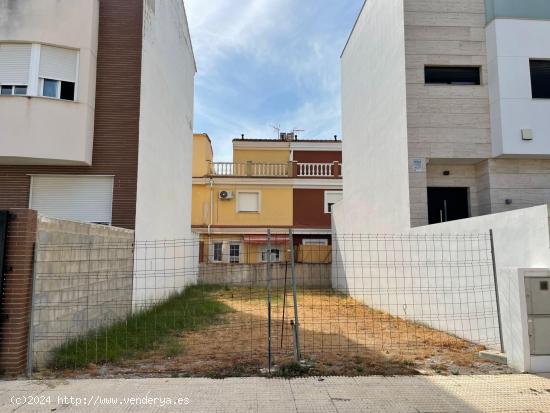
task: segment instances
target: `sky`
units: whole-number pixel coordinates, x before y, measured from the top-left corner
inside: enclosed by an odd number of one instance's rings
[[[198,72],[195,79],[195,114],[194,129],[196,133],[208,133],[213,142],[215,161],[231,161],[233,139],[245,134],[246,138],[271,139],[278,135],[273,127],[279,127],[283,133],[297,129],[299,138],[310,139],[331,139],[335,135],[341,136],[340,113],[340,55],[364,0],[185,0],[186,7]]]

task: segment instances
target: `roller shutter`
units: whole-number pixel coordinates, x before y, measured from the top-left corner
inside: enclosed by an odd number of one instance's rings
[[[31,54],[31,44],[5,44],[0,44],[0,84],[9,85],[28,85]]]
[[[85,176],[81,175],[65,176],[36,175],[32,177],[31,185],[30,208],[36,210],[42,215],[54,218],[94,223],[111,224],[112,214],[113,182],[113,176]]]

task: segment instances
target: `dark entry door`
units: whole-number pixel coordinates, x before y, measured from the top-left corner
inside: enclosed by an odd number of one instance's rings
[[[449,188],[433,187],[428,189],[428,204],[429,224],[451,221],[470,217],[468,197],[468,188]]]

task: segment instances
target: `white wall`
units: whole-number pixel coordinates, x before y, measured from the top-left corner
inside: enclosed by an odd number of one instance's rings
[[[378,309],[431,326],[495,349],[499,349],[498,328],[492,269],[488,239],[489,230],[493,228],[498,280],[501,302],[510,302],[519,299],[509,294],[517,294],[517,281],[509,276],[517,277],[517,268],[550,268],[550,248],[549,207],[544,205],[525,209],[416,228],[401,236],[354,235],[339,232],[333,235],[333,287],[345,291],[355,298]],[[510,317],[509,304],[502,312],[504,331],[518,331],[518,317]],[[504,343],[505,349],[510,348],[515,355],[522,344],[514,344],[518,334],[506,334]],[[515,274],[509,271],[515,267]]]
[[[550,99],[532,99],[529,58],[550,59],[550,21],[502,19],[495,19],[486,27],[487,43],[493,150],[493,156],[508,155],[550,155]],[[522,141],[521,129],[532,129],[535,137],[533,141]]]
[[[139,154],[137,192],[136,237],[138,241],[146,240],[190,238],[191,234],[192,147],[193,109],[195,64],[182,0],[146,0],[144,7],[144,19],[141,98]]]
[[[408,172],[406,98],[404,18],[403,0],[367,0],[342,56],[342,109],[344,198],[337,208],[343,232],[371,233],[376,232],[399,232],[408,228],[410,223]]]
[[[198,271],[198,240],[191,234],[191,214],[194,78],[196,69],[183,0],[144,0],[144,11],[140,126],[136,212],[136,242],[141,246],[136,254],[143,254],[136,262],[134,278],[134,308],[147,306],[164,298],[188,285],[196,282]],[[172,240],[165,243],[153,240]]]

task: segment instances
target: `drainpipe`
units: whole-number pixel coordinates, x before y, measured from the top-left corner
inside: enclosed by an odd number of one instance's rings
[[[212,178],[211,177],[209,181],[210,189],[210,221],[208,225],[208,234],[210,237],[211,231],[211,227],[213,224],[213,208],[214,204],[213,191],[213,183],[214,183]]]

